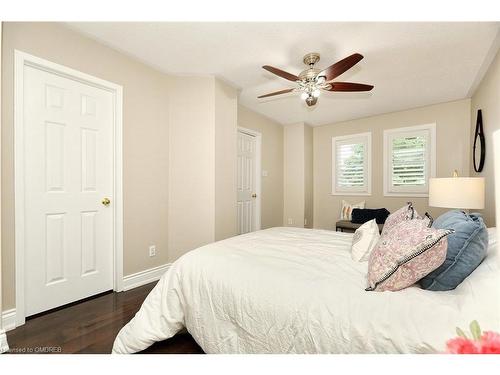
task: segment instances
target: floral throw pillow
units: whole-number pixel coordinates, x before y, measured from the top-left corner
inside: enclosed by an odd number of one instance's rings
[[[388,216],[386,220],[384,225],[383,234],[396,225],[406,220],[410,220],[419,217],[418,214],[413,206],[412,202],[408,202],[407,204]]]
[[[361,202],[355,204],[351,204],[348,202],[344,200],[342,200],[342,204],[341,211],[340,220],[352,221],[352,210],[355,208],[364,209],[365,207],[365,201],[361,201]]]
[[[428,220],[416,219],[403,221],[384,232],[371,254],[369,260],[366,291],[397,291],[414,284],[422,278],[443,264],[446,258],[447,244],[447,236],[455,231],[446,229],[436,229],[428,226]]]

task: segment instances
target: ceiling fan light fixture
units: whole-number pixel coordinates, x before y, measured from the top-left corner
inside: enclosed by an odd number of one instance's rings
[[[309,106],[314,106],[317,102],[317,98],[312,96],[308,96],[308,98],[306,100],[306,104]]]
[[[263,98],[291,92],[300,92],[301,99],[305,101],[308,106],[313,106],[317,103],[321,90],[328,91],[351,92],[371,91],[374,87],[371,85],[348,82],[333,82],[333,80],[351,68],[363,58],[361,54],[355,53],[339,61],[323,70],[316,69],[315,65],[320,59],[319,53],[310,53],[305,55],[303,60],[304,64],[308,65],[308,68],[300,72],[298,76],[268,65],[263,66],[264,69],[276,75],[289,81],[295,82],[296,87],[275,92],[259,96],[258,98]]]

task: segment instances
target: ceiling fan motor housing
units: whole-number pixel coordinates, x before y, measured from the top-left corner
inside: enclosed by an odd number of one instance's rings
[[[303,59],[304,64],[309,66],[309,68],[302,71],[299,75],[299,80],[303,81],[305,84],[305,82],[309,82],[315,80],[317,76],[320,71],[319,69],[314,68],[314,66],[320,59],[320,54],[315,52],[311,53],[309,53],[304,56]]]
[[[315,80],[315,79],[319,72],[320,74],[320,70],[315,68],[310,68],[303,71],[299,74],[299,79],[302,81],[311,81]]]

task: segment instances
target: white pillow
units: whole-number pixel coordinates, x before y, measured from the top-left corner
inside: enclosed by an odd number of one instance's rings
[[[340,220],[344,220],[351,221],[352,219],[352,210],[355,208],[364,209],[365,207],[365,201],[360,202],[356,204],[351,204],[348,202],[344,200],[342,200],[342,204],[341,211]]]
[[[358,262],[363,262],[368,261],[371,252],[377,243],[380,237],[379,229],[375,219],[367,222],[362,225],[355,231],[352,242],[351,253],[352,259]]]

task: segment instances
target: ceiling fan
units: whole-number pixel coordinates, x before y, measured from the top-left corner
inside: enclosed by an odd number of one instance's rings
[[[322,70],[315,68],[315,64],[320,60],[320,53],[309,53],[304,56],[303,62],[310,67],[302,71],[298,76],[268,65],[263,66],[263,69],[290,81],[298,83],[298,87],[283,90],[259,96],[258,98],[263,98],[293,92],[301,92],[301,98],[305,101],[308,106],[315,106],[320,95],[320,90],[346,92],[353,92],[368,91],[372,90],[374,86],[365,84],[346,82],[333,82],[334,79],[348,70],[364,58],[361,54],[357,53],[351,55]]]

